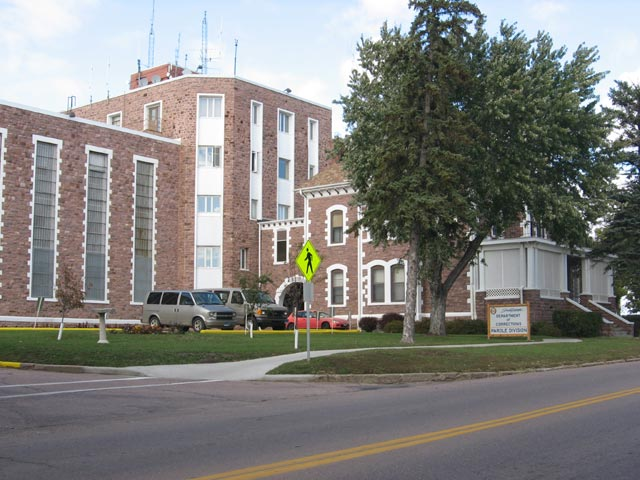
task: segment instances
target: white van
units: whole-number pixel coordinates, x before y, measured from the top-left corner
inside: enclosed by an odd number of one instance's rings
[[[235,312],[224,305],[215,293],[203,291],[161,290],[149,292],[143,307],[142,323],[154,326],[180,326],[187,331],[190,326],[197,332],[209,328],[233,329],[235,325]]]

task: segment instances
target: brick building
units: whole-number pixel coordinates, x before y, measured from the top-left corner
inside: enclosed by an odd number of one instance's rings
[[[384,249],[373,247],[365,231],[357,237],[346,232],[359,213],[351,201],[353,192],[340,167],[328,159],[331,142],[331,109],[246,80],[191,74],[169,64],[131,75],[129,92],[60,115],[0,102],[0,322],[32,318],[38,297],[46,298],[42,316],[56,320],[55,283],[61,266],[69,266],[82,280],[87,293],[86,308],[70,313],[78,319],[93,319],[92,307],[114,307],[111,319],[137,320],[147,291],[153,288],[207,288],[238,285],[244,274],[268,274],[275,283],[271,292],[278,302],[292,308],[301,302],[302,278],[294,261],[306,239],[311,239],[323,260],[315,279],[313,308],[352,318],[404,311],[406,245],[392,245]],[[486,304],[531,302],[533,320],[549,320],[553,309],[572,308],[600,311],[609,322],[621,323],[614,313],[611,275],[604,267],[554,244],[527,218],[500,237],[485,240],[477,262],[458,278],[448,297],[447,318],[485,318]],[[428,316],[431,308],[428,288],[419,289],[418,317]]]

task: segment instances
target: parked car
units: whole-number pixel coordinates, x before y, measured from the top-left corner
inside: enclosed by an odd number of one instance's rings
[[[154,326],[180,326],[187,331],[190,326],[197,332],[209,328],[233,329],[236,321],[236,315],[233,309],[226,307],[220,300],[218,296],[211,292],[197,291],[164,290],[160,291],[153,291],[149,293],[143,307],[142,323]]]
[[[249,290],[237,288],[216,288],[211,291],[218,295],[223,304],[235,311],[236,315],[236,323],[239,325],[245,325],[245,317],[250,321],[254,321],[254,328],[263,328],[272,327],[273,330],[284,330],[287,319],[287,309],[279,305],[265,292],[254,292]],[[257,295],[257,298],[251,298],[252,295]]]
[[[339,318],[331,317],[327,312],[310,311],[311,316],[309,319],[309,324],[311,329],[332,329],[348,329],[349,327],[348,320]],[[286,327],[287,329],[292,330],[295,328],[302,329],[306,329],[307,321],[307,311],[299,311],[294,323],[294,314],[292,313],[289,315]]]

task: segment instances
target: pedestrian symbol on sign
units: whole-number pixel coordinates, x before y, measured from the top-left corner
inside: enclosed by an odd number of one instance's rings
[[[296,259],[296,263],[302,273],[308,281],[311,281],[317,270],[321,262],[321,258],[315,249],[310,240],[308,240],[303,247]]]

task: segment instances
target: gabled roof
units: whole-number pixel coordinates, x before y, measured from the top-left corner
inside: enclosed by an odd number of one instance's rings
[[[328,194],[349,194],[354,192],[348,179],[346,179],[346,175],[340,163],[333,161],[312,178],[302,185],[299,191],[303,196],[320,196]]]

